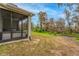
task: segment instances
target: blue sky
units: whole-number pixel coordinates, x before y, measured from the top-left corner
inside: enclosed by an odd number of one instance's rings
[[[43,11],[47,13],[48,19],[50,18],[54,18],[57,19],[61,17],[63,18],[64,17],[63,10],[64,12],[64,7],[58,8],[57,4],[53,3],[17,3],[16,5],[21,8],[25,9],[25,10],[33,12],[33,13],[36,15],[32,17],[32,21],[35,25],[36,24],[39,22],[38,13],[41,11]]]

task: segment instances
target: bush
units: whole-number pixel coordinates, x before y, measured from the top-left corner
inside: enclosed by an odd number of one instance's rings
[[[39,28],[34,28],[33,31],[36,32],[47,32],[43,29]]]

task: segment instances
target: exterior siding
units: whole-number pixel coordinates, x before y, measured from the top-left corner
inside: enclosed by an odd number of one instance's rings
[[[11,38],[11,33],[9,32],[5,33],[3,33],[2,36],[2,40],[10,40]],[[16,39],[21,38],[21,34],[22,33],[17,32],[15,33],[13,33],[12,39],[18,38]],[[26,37],[26,33],[23,33],[23,37],[22,38],[25,38]]]
[[[13,33],[13,38],[17,38],[21,37],[21,33]]]
[[[3,33],[2,36],[2,40],[6,40],[11,39],[11,34],[9,33]]]

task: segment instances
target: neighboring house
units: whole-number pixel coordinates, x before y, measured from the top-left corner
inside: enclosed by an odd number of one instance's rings
[[[9,3],[4,4],[0,3],[0,42],[4,41],[13,40],[17,38],[17,39],[21,38],[25,38],[26,37],[30,39],[31,39],[31,18],[34,14],[28,11],[24,10],[13,4]],[[23,20],[27,20],[28,25],[27,29],[28,27],[27,31],[24,32],[23,27]],[[19,23],[20,25],[21,28],[19,28]]]

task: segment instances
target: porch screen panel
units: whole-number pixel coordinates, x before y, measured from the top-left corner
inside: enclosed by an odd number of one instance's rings
[[[10,24],[11,21],[10,18],[11,20],[10,16],[10,12],[5,10],[1,10],[2,12],[3,25],[3,31],[10,31],[11,24],[10,26],[11,22]]]

